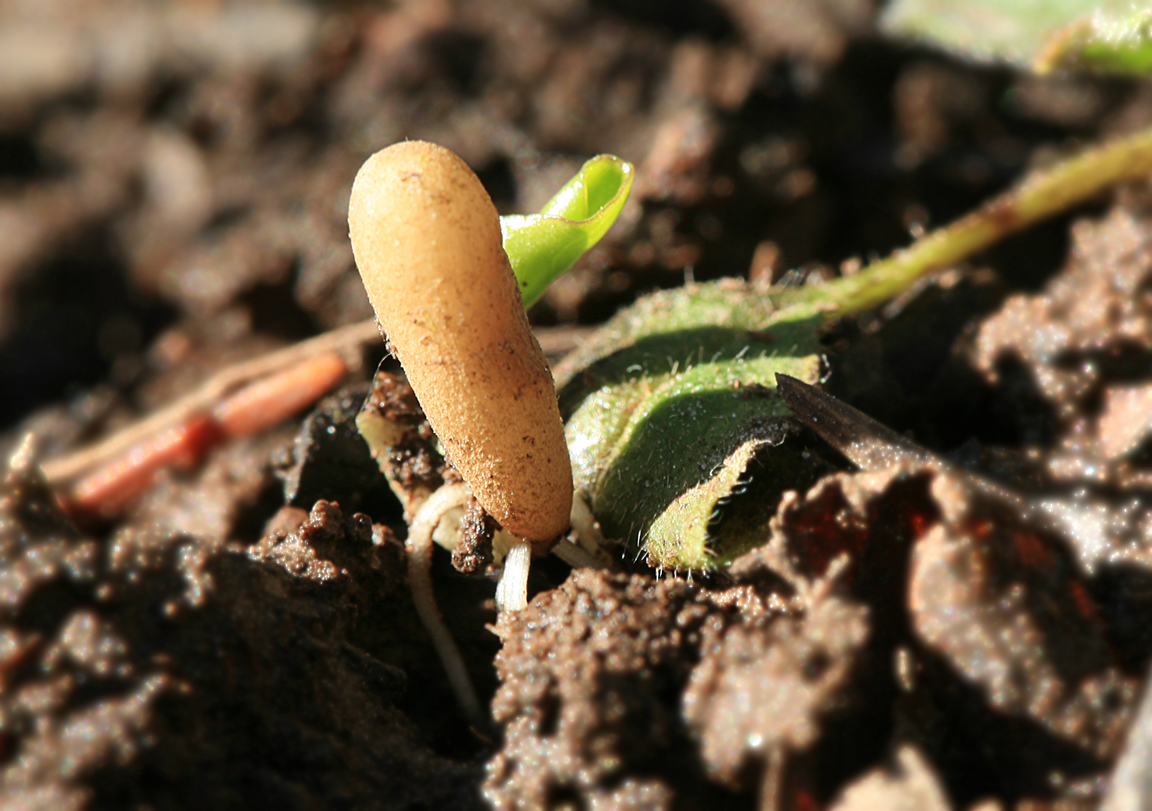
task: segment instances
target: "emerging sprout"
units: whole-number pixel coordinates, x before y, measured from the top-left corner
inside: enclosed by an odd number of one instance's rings
[[[572,471],[551,373],[523,309],[605,233],[620,212],[631,188],[633,168],[612,155],[594,158],[536,215],[500,218],[475,174],[452,152],[429,143],[407,142],[384,149],[365,162],[354,183],[348,214],[356,262],[379,322],[449,460],[464,477],[479,502],[511,535],[496,599],[502,611],[525,608],[529,564],[532,552],[544,553],[572,523],[579,537],[577,545],[562,539],[553,549],[575,565],[605,565],[592,534],[596,524],[579,499],[574,510]],[[429,574],[434,529],[469,496],[465,485],[446,485],[430,496],[388,476],[410,515],[408,580],[418,612],[440,655],[462,710],[478,728],[486,723],[462,660],[435,604]],[[367,406],[356,421],[376,457],[384,459],[396,428]]]
[[[580,256],[599,241],[620,215],[629,194],[634,176],[633,165],[612,155],[599,155],[586,162],[578,173],[563,186],[536,215],[508,215],[501,218],[503,245],[519,283],[525,307],[532,305],[550,284],[572,266]]]
[[[482,506],[507,530],[542,547],[568,528],[573,489],[570,464],[551,374],[543,353],[530,330],[518,285],[502,247],[500,218],[478,178],[460,158],[447,149],[425,142],[404,142],[379,151],[364,164],[354,181],[349,212],[351,238],[357,263],[376,315],[449,459],[466,480]]]

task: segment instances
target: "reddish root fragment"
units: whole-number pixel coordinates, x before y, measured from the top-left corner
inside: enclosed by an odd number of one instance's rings
[[[257,433],[301,411],[338,385],[349,370],[342,356],[335,352],[328,352],[305,360],[286,370],[251,385],[224,401],[214,410],[213,417],[219,424],[224,435],[231,438]]]
[[[193,414],[181,422],[144,439],[81,480],[62,501],[71,515],[108,518],[118,515],[150,487],[160,470],[172,467],[190,468],[199,462],[211,448],[226,440],[259,432],[301,411],[336,386],[348,372],[348,366],[338,353],[330,352],[305,359],[294,366],[250,385],[219,404],[211,415]]]
[[[431,567],[433,547],[433,533],[445,514],[454,508],[463,506],[472,495],[466,483],[458,483],[441,487],[422,504],[411,523],[406,543],[408,558],[408,582],[418,614],[434,645],[462,711],[471,724],[479,728],[487,727],[487,719],[470,679],[463,659],[436,603],[431,582]]]
[[[157,473],[162,469],[175,466],[192,468],[220,439],[220,430],[216,422],[209,417],[201,415],[164,431],[151,439],[132,448],[126,453],[80,481],[62,501],[67,512],[74,516],[111,517],[122,511],[151,486]]]
[[[211,410],[224,398],[241,387],[300,363],[304,359],[328,352],[349,352],[361,344],[377,341],[379,337],[374,321],[369,320],[334,330],[274,352],[224,368],[191,392],[165,407],[101,441],[60,458],[47,460],[40,465],[50,485],[59,485],[121,455],[129,449],[197,415]]]

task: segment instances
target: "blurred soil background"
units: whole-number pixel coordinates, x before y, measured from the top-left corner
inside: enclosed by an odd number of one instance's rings
[[[475,169],[502,213],[533,212],[591,155],[611,152],[637,164],[636,186],[619,224],[530,311],[532,323],[561,332],[595,325],[649,290],[728,276],[814,285],[912,241],[1079,146],[1152,124],[1152,89],[1135,81],[1035,76],[971,64],[878,35],[870,0],[407,0],[375,3],[95,0],[0,0],[0,458],[15,458],[0,489],[0,806],[13,809],[438,808],[1090,809],[1099,805],[1133,719],[1152,648],[1152,388],[1152,201],[1136,186],[1016,237],[876,312],[835,325],[828,333],[829,391],[930,448],[1036,498],[1056,497],[1065,535],[954,474],[928,468],[832,475],[782,504],[767,544],[715,578],[657,579],[640,564],[630,576],[538,565],[528,612],[496,621],[490,580],[455,573],[446,553],[436,558],[437,595],[498,725],[471,731],[461,717],[405,587],[401,512],[349,425],[384,347],[368,346],[349,384],[306,418],[218,447],[197,467],[165,473],[124,515],[75,527],[18,448],[32,432],[38,459],[62,455],[148,414],[228,364],[372,316],[348,245],[346,211],[354,172],[373,151],[408,137],[449,146]],[[849,467],[812,435],[801,436],[834,467]]]

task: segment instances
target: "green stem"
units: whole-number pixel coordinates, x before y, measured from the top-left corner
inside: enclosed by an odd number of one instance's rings
[[[879,306],[904,291],[919,278],[934,271],[951,266],[988,247],[1007,236],[1085,200],[1118,181],[1142,178],[1152,172],[1152,130],[1146,130],[1084,153],[1030,177],[1013,189],[990,201],[961,219],[920,239],[912,245],[870,265],[859,272],[810,289],[812,295],[830,304],[826,317],[834,318]],[[809,297],[806,290],[796,296]]]

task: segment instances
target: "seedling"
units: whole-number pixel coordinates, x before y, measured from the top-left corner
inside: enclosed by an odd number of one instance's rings
[[[572,497],[571,470],[549,366],[530,329],[517,283],[503,249],[499,216],[478,178],[459,157],[445,148],[422,142],[403,142],[376,153],[362,166],[353,186],[349,212],[350,231],[357,264],[378,320],[450,461],[462,475],[481,504],[505,529],[541,547],[567,529]]]
[[[349,209],[350,234],[357,263],[381,330],[401,365],[447,457],[469,486],[448,485],[418,506],[407,498],[406,511],[412,514],[408,539],[409,581],[419,613],[438,650],[466,714],[476,722],[482,721],[464,667],[433,600],[428,572],[433,532],[442,518],[471,494],[513,537],[497,596],[502,610],[525,607],[529,557],[549,551],[570,526],[573,501],[572,471],[551,372],[529,325],[524,307],[604,234],[624,204],[632,176],[630,165],[612,158],[594,159],[536,215],[501,219],[478,178],[458,156],[442,147],[422,142],[403,142],[378,152],[365,163],[354,182]],[[361,433],[379,443],[387,430],[360,419]]]

